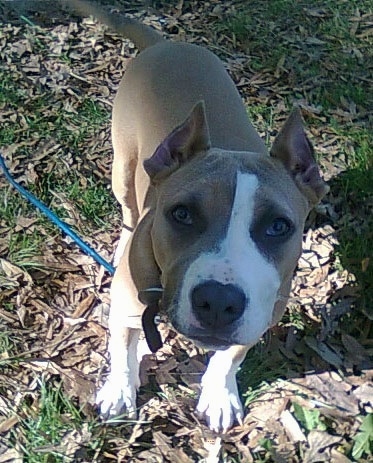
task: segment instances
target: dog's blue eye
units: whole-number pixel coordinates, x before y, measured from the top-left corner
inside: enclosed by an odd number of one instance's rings
[[[290,223],[287,219],[281,218],[276,218],[272,223],[267,229],[266,231],[266,235],[272,237],[282,237],[286,235],[290,232],[292,228]]]
[[[185,206],[180,205],[175,207],[172,211],[172,215],[173,219],[179,223],[186,225],[192,225],[193,221],[190,213],[188,208]]]

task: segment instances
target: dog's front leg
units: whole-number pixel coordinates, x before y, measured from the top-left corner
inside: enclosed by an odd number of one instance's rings
[[[132,235],[132,232],[130,228],[125,225],[124,225],[122,229],[119,241],[116,248],[113,260],[113,263],[114,267],[118,267],[118,266],[123,255],[125,251],[127,244],[130,239]]]
[[[221,431],[225,432],[231,427],[234,421],[242,422],[243,416],[243,411],[237,388],[236,373],[240,365],[244,359],[249,347],[245,346],[233,346],[225,350],[216,352],[211,358],[201,383],[202,389],[199,401],[197,407],[197,412],[205,417],[209,426],[212,430],[217,432]]]
[[[139,364],[137,358],[137,347],[139,335],[141,330],[126,327],[122,329],[116,327],[110,330],[110,339],[108,349],[110,356],[110,366],[111,370],[104,385],[97,393],[96,402],[100,407],[100,412],[103,417],[108,418],[117,416],[124,412],[129,417],[136,417],[136,392],[139,386]]]
[[[119,262],[114,276],[111,288],[111,303],[109,321],[110,338],[108,348],[110,356],[110,372],[104,385],[99,391],[96,398],[96,402],[100,407],[101,415],[105,417],[113,417],[118,415],[122,412],[131,417],[136,416],[136,392],[140,385],[139,374],[139,363],[137,355],[138,342],[141,331],[141,316],[145,307],[138,301],[133,283],[128,268],[128,247]]]

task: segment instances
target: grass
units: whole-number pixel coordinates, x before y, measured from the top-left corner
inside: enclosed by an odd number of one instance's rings
[[[30,191],[48,206],[62,219],[66,220],[72,216],[78,217],[77,226],[82,228],[93,227],[98,230],[106,230],[110,227],[115,215],[117,211],[115,200],[106,182],[92,177],[81,179],[77,175],[73,170],[65,172],[55,172],[45,175],[37,185],[30,186]],[[47,226],[48,220],[41,216],[43,221],[43,225]]]
[[[347,159],[348,169],[332,182],[333,192],[344,199],[340,206],[342,212],[339,227],[339,245],[336,250],[336,254],[339,258],[343,267],[348,269],[354,273],[360,286],[360,294],[359,307],[369,318],[373,318],[373,255],[371,245],[373,238],[373,218],[371,212],[373,198],[372,194],[373,188],[373,137],[371,132],[368,128],[352,127],[348,129],[342,127],[335,127],[336,132],[350,141],[345,147],[345,155]]]
[[[244,405],[248,406],[269,387],[273,383],[286,375],[288,367],[281,357],[277,355],[275,351],[269,349],[265,347],[264,342],[258,344],[249,351],[242,365],[238,374],[238,383],[244,398]]]
[[[41,91],[30,97],[23,89],[12,86],[10,71],[0,69],[0,102],[10,109],[25,107],[21,118],[6,120],[0,129],[0,146],[5,146],[19,141],[20,136],[31,138],[47,139],[52,137],[58,142],[74,149],[83,143],[85,139],[109,121],[110,113],[95,101],[84,97],[79,103],[75,111],[69,112],[64,109],[62,100],[56,105],[53,95]],[[50,111],[45,109],[52,107]]]
[[[270,146],[270,134],[273,129],[273,109],[269,106],[265,104],[256,104],[254,105],[248,105],[247,110],[248,116],[250,120],[255,121],[255,126],[256,130],[265,137],[265,142],[267,146]]]
[[[97,231],[108,231],[116,221],[117,209],[115,201],[106,183],[91,178],[87,178],[87,184],[83,185],[74,173],[70,172],[65,176],[57,175],[53,172],[41,179],[41,182],[36,185],[30,185],[29,190],[55,213],[62,220],[74,221],[78,233],[89,234],[89,230],[93,228]],[[40,212],[35,211],[35,207],[28,202],[16,191],[13,195],[6,195],[0,202],[0,216],[11,230],[16,227],[18,219],[24,217],[38,217],[32,230],[25,233],[16,233],[11,231],[8,237],[8,258],[15,264],[25,268],[34,266],[33,257],[41,254],[43,248],[48,241],[45,236],[54,236],[59,233],[57,226],[53,224]],[[57,199],[53,193],[58,194]]]
[[[10,356],[13,355],[13,351],[15,350],[15,347],[20,341],[13,332],[1,331],[0,334],[0,367],[4,361],[4,364]],[[8,309],[10,313],[12,311],[8,304],[7,310]]]
[[[320,84],[313,91],[318,100],[325,110],[338,107],[342,97],[369,110],[372,101],[369,95],[367,82],[363,80],[365,71],[363,52],[368,52],[370,46],[369,37],[354,31],[353,26],[358,23],[357,10],[362,14],[370,12],[371,6],[369,0],[333,2],[324,1],[314,5],[304,1],[293,2],[289,0],[265,1],[239,5],[229,16],[215,22],[214,26],[217,33],[229,35],[235,39],[237,46],[243,48],[254,70],[258,71],[267,70],[274,72],[280,60],[284,60],[282,67],[290,74],[295,87],[314,78]]]
[[[16,153],[32,158],[36,151],[28,145],[26,141],[35,140],[53,140],[57,144],[69,149],[75,156],[80,156],[80,151],[86,140],[108,123],[110,113],[92,98],[82,98],[73,111],[65,111],[61,100],[56,104],[54,96],[41,88],[36,88],[30,93],[26,88],[14,84],[14,76],[9,70],[0,68],[0,105],[22,116],[6,118],[0,128],[0,146],[21,145]],[[115,201],[106,181],[92,177],[83,182],[58,159],[59,167],[48,173],[42,172],[34,182],[29,181],[26,186],[34,195],[52,209],[63,220],[71,219],[72,211],[81,219],[76,225],[83,233],[87,228],[87,223],[98,229],[107,230],[116,215]],[[11,229],[15,228],[19,217],[31,217],[37,215],[40,219],[35,223],[36,229],[27,234],[10,234],[8,256],[13,262],[22,266],[33,266],[32,257],[40,254],[45,243],[45,234],[56,234],[56,228],[18,193],[10,189],[0,199],[0,217]],[[37,39],[38,50],[43,53],[48,53],[47,47],[42,47]],[[59,195],[59,200],[54,196],[53,191]]]
[[[349,201],[342,206],[344,214],[340,224],[340,229],[339,238],[340,244],[336,251],[340,259],[343,266],[353,272],[357,279],[360,289],[360,295],[359,306],[369,318],[373,319],[373,268],[372,261],[373,257],[371,245],[373,238],[373,219],[371,214],[372,200],[367,198],[367,192],[371,187],[373,180],[372,170],[368,171],[358,169],[349,171],[336,181],[336,187],[344,191]],[[356,217],[356,208],[366,210],[366,217]]]
[[[63,463],[67,461],[72,461],[68,454],[74,455],[75,445],[77,439],[83,443],[81,455],[84,449],[87,456],[100,444],[100,438],[90,440],[95,423],[87,423],[83,425],[84,418],[80,410],[62,392],[59,384],[48,384],[43,381],[39,381],[40,401],[36,403],[24,404],[22,414],[22,420],[23,434],[21,440],[19,435],[13,435],[13,444],[22,450],[24,456],[23,463]]]
[[[14,79],[12,75],[9,71],[1,70],[0,75],[0,104],[3,104],[9,107],[9,109],[16,109],[21,102],[25,99],[27,93],[25,90],[14,85]]]
[[[88,179],[88,186],[83,190],[83,192],[78,180],[73,183],[68,195],[69,200],[73,202],[76,206],[83,219],[89,220],[95,227],[99,227],[107,230],[111,225],[110,220],[107,220],[114,217],[117,210],[112,194],[108,192],[107,186],[103,184],[98,184],[92,179]]]
[[[8,259],[14,264],[19,266],[24,269],[26,269],[35,266],[33,259],[36,256],[40,255],[45,244],[45,238],[37,231],[35,231],[30,234],[10,234],[9,240]]]

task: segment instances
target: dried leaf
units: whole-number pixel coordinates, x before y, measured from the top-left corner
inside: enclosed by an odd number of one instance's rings
[[[281,413],[280,420],[285,429],[288,434],[291,441],[298,442],[306,441],[307,440],[298,423],[291,413],[287,410],[285,410]]]
[[[342,438],[338,436],[333,436],[325,432],[315,430],[310,432],[307,439],[309,448],[305,453],[304,458],[304,463],[317,463],[326,461],[327,462],[331,461],[331,447],[340,442]]]

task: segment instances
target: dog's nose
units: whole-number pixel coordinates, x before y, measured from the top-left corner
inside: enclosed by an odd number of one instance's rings
[[[192,308],[196,317],[204,327],[211,328],[221,328],[232,323],[240,318],[244,311],[246,303],[246,297],[243,291],[237,286],[230,284],[225,285],[213,280],[201,284],[195,287],[191,294]]]

